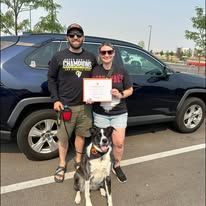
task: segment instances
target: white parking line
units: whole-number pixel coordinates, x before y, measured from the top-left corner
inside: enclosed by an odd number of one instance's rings
[[[157,153],[140,157],[130,159],[121,161],[121,166],[126,166],[134,164],[136,164],[148,161],[166,157],[180,154],[184,153],[198,150],[203,149],[205,148],[205,144],[198,144],[200,145],[196,145],[182,148],[168,151]],[[53,176],[49,176],[49,177],[42,178],[34,180],[27,181],[19,183],[9,185],[1,187],[1,194],[4,194],[16,191],[43,185],[54,183],[54,179]],[[65,179],[72,179],[74,174],[74,172],[70,172],[65,174]]]

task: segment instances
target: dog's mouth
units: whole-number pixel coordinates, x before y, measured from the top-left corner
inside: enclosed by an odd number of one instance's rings
[[[107,152],[107,151],[109,147],[107,144],[107,146],[103,145],[105,146],[100,146],[100,148],[102,151],[103,152]]]
[[[101,151],[105,153],[106,152],[107,152],[109,148],[109,144],[103,144],[105,145],[100,145],[100,147]]]

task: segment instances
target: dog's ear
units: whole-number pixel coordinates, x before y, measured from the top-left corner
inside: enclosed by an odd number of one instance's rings
[[[112,135],[113,130],[115,130],[115,128],[111,126],[110,126],[106,128],[108,129],[107,130],[110,136],[111,135]]]
[[[89,129],[89,130],[91,134],[91,136],[92,136],[96,135],[97,131],[97,127],[95,126],[93,126],[93,127]]]

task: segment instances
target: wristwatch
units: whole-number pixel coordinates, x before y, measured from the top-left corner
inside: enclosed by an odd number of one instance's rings
[[[120,91],[120,92],[122,96],[123,98],[124,96],[124,95],[123,91]]]

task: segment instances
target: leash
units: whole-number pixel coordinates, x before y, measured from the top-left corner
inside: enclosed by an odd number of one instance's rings
[[[62,120],[63,122],[66,133],[69,138],[69,145],[70,143],[76,153],[84,155],[86,153],[84,152],[80,152],[76,150],[75,146],[71,140],[71,137],[69,137],[69,133],[66,127],[65,121],[62,117],[61,119],[61,112],[63,111],[58,111],[57,116],[57,123],[59,127],[61,123]]]

